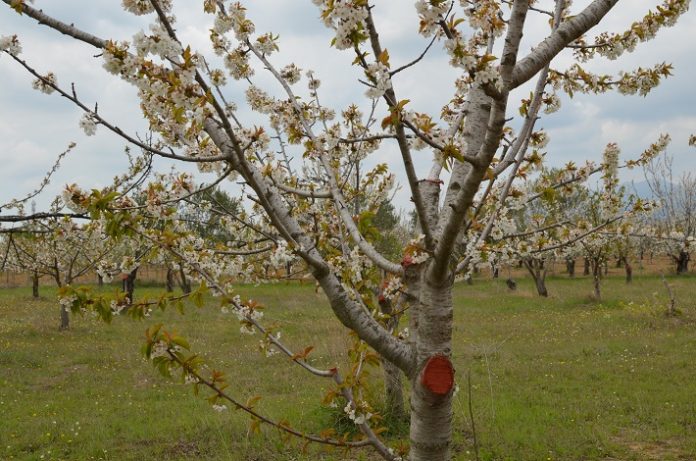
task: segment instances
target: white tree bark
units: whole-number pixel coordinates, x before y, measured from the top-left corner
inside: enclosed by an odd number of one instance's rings
[[[426,308],[419,312],[417,346],[418,373],[412,378],[410,436],[411,444],[410,461],[445,461],[450,459],[452,427],[452,400],[453,386],[443,395],[435,393],[423,384],[424,366],[431,357],[441,356],[449,360],[451,355],[452,317],[452,286],[451,281],[441,286],[434,286],[426,281],[422,287],[422,303]]]
[[[532,52],[516,64],[513,71],[511,81],[511,88],[516,88],[530,79],[550,62],[559,53],[569,44],[581,36],[600,22],[605,15],[617,4],[620,0],[595,0],[579,14],[562,23],[551,35],[534,48]]]

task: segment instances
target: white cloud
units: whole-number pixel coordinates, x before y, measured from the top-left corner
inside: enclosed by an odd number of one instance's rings
[[[572,100],[564,97],[562,112],[539,121],[552,135],[548,158],[551,164],[558,165],[570,160],[599,159],[604,145],[611,141],[618,141],[626,153],[641,151],[663,131],[672,132],[674,155],[686,155],[686,135],[696,130],[693,108],[696,104],[696,93],[691,82],[696,69],[693,59],[693,45],[696,41],[696,18],[691,11],[673,28],[661,31],[656,39],[616,62],[599,59],[588,64],[589,69],[598,72],[611,72],[666,61],[675,63],[675,76],[646,99],[609,96],[579,96]],[[56,155],[73,139],[79,144],[53,182],[51,191],[57,191],[62,183],[79,179],[87,187],[105,184],[124,167],[123,140],[101,128],[95,138],[87,138],[77,129],[80,111],[62,98],[43,96],[32,90],[26,73],[6,56],[0,56],[0,108],[0,159],[5,165],[0,190],[0,202],[33,189],[26,184],[37,184]],[[331,35],[318,18],[319,10],[308,0],[255,0],[247,3],[249,16],[255,20],[259,32],[271,31],[280,35],[281,51],[272,57],[275,64],[284,65],[292,61],[303,69],[312,68],[323,82],[320,92],[323,103],[339,112],[353,100],[365,107],[364,88],[355,81],[363,75],[352,63],[351,52],[339,52],[329,47]],[[18,33],[24,45],[26,58],[41,71],[55,71],[61,83],[75,82],[78,94],[91,105],[98,101],[101,113],[129,132],[144,132],[146,127],[139,110],[134,88],[113,78],[102,70],[94,49],[71,40],[12,12],[3,4],[0,8],[0,28],[3,34]],[[456,74],[448,67],[440,45],[436,44],[423,62],[396,77],[395,83],[399,99],[411,99],[410,108],[438,115],[441,107],[448,100]],[[147,25],[148,17],[138,18],[120,13],[119,2],[86,2],[78,0],[40,1],[35,4],[49,13],[108,38],[125,39]],[[380,0],[373,11],[385,47],[389,50],[393,66],[404,64],[419,55],[429,41],[416,34],[418,24],[412,0]],[[179,34],[196,49],[207,53],[210,16],[204,15],[199,1],[175,1]],[[622,3],[607,18],[601,29],[622,30],[660,2],[642,0]],[[545,17],[535,15],[522,43],[522,56],[549,31]],[[394,146],[385,144],[383,149],[371,160],[371,164],[386,161],[394,165],[400,182],[405,185],[405,177],[399,166],[400,156]],[[253,81],[279,95],[281,89],[260,67]],[[410,207],[408,187],[402,187],[395,199],[397,207]],[[431,158],[428,151],[413,153],[418,168],[427,169]],[[233,82],[227,91],[230,98],[241,102],[244,86]],[[508,109],[510,116],[517,116],[517,109],[512,102],[529,94],[527,86],[516,93]],[[572,61],[568,52],[559,58],[558,67],[562,69]],[[684,168],[694,168],[694,162],[686,159],[676,164]],[[575,0],[574,9],[578,11],[590,2]],[[537,5],[548,9],[554,3],[550,0],[542,0]],[[167,168],[170,162],[159,161],[162,168]],[[240,116],[249,117],[248,111],[242,109]]]

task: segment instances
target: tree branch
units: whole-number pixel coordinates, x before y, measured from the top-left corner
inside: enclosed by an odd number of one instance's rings
[[[88,33],[70,24],[65,23],[47,15],[41,10],[34,8],[25,2],[22,3],[21,13],[33,18],[41,25],[45,25],[65,35],[69,36],[98,48],[105,48],[107,41],[96,36]],[[1,0],[6,4],[12,8],[14,0]]]
[[[512,74],[511,89],[519,86],[531,78],[545,66],[568,45],[599,23],[606,14],[617,4],[619,0],[595,0],[579,14],[562,23],[552,34],[534,48],[532,52],[516,64]]]

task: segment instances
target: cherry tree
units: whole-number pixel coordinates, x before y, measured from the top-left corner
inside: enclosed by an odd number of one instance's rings
[[[39,278],[46,274],[41,271],[41,237],[50,234],[50,226],[40,219],[50,217],[57,217],[57,213],[44,214],[36,212],[36,206],[33,199],[41,194],[49,183],[53,175],[60,167],[62,161],[69,152],[74,148],[76,144],[72,143],[57,156],[54,163],[41,180],[37,188],[22,198],[15,198],[6,203],[0,205],[0,213],[4,211],[5,213],[0,222],[5,223],[13,223],[8,227],[0,228],[2,247],[1,259],[2,269],[11,271],[31,274],[32,288],[32,294],[35,299],[39,297]],[[26,205],[30,203],[30,212],[31,218],[27,221]],[[10,210],[14,211],[16,215],[8,217],[6,213]],[[19,223],[19,227],[14,227],[15,223]],[[58,204],[54,201],[53,208]]]
[[[601,167],[592,162],[579,166],[572,162],[561,169],[542,170],[539,177],[525,183],[521,192],[528,198],[526,206],[513,216],[517,232],[505,236],[504,242],[510,246],[515,259],[520,261],[532,277],[538,294],[544,297],[548,296],[545,280],[550,265],[561,257],[567,261],[574,261],[575,255],[574,249],[578,242],[588,235],[588,232],[579,232],[577,224],[582,221],[581,205],[586,198],[588,193],[585,184],[592,174],[601,171]],[[590,234],[597,229],[592,228]]]
[[[687,273],[693,247],[696,242],[696,178],[691,172],[686,172],[675,178],[672,156],[667,155],[655,159],[644,166],[644,175],[653,196],[661,208],[651,218],[648,223],[649,228],[661,244],[663,252],[674,261],[677,275]]]
[[[602,272],[611,256],[618,248],[627,259],[627,250],[635,222],[654,211],[656,204],[652,201],[644,200],[634,196],[626,196],[625,187],[619,185],[618,173],[619,165],[619,147],[612,143],[607,146],[604,152],[603,170],[601,187],[590,192],[580,206],[580,216],[577,221],[578,230],[601,228],[599,232],[592,232],[576,243],[579,252],[589,264],[593,282],[593,296],[596,301],[601,301],[601,286]],[[645,165],[665,150],[669,142],[669,136],[663,136],[641,155],[639,164]],[[636,166],[635,161],[629,161],[624,166],[632,168]],[[631,272],[630,266],[626,258],[627,274]]]
[[[411,382],[409,460],[451,460],[452,420],[455,375],[452,363],[453,287],[456,275],[468,272],[491,255],[490,241],[513,232],[508,215],[532,200],[513,185],[542,161],[533,146],[543,146],[546,134],[534,128],[543,111],[550,114],[559,109],[562,94],[616,92],[645,95],[673,70],[667,63],[630,70],[616,76],[592,74],[582,64],[598,57],[618,59],[672,24],[688,9],[689,0],[666,0],[622,32],[592,32],[619,1],[595,0],[575,8],[568,2],[418,0],[415,5],[421,22],[410,27],[431,42],[408,63],[395,63],[379,34],[376,16],[390,14],[367,0],[313,0],[325,25],[332,31],[331,47],[351,55],[361,72],[367,103],[334,109],[322,104],[320,76],[298,63],[279,63],[274,55],[283,41],[271,32],[259,31],[241,2],[202,0],[201,6],[210,16],[211,55],[207,56],[181,41],[176,29],[186,26],[174,18],[172,0],[123,0],[125,12],[152,17],[150,27],[127,40],[100,36],[88,26],[59,21],[22,0],[2,0],[22,16],[96,48],[97,62],[110,74],[134,85],[154,139],[147,142],[123,130],[96,106],[81,99],[77,91],[60,85],[60,77],[22,57],[21,36],[1,37],[0,49],[32,76],[36,90],[60,95],[84,113],[80,126],[88,135],[105,128],[151,155],[194,164],[202,171],[217,175],[213,185],[230,178],[244,185],[242,211],[221,210],[223,222],[238,241],[216,245],[190,232],[177,216],[177,204],[211,185],[198,184],[190,173],[157,176],[146,186],[145,203],[138,203],[123,186],[87,191],[72,185],[65,199],[77,214],[88,214],[114,241],[136,235],[153,246],[146,258],[166,251],[202,284],[188,296],[197,301],[207,289],[220,299],[221,309],[236,315],[243,331],[261,333],[265,352],[281,352],[302,369],[336,384],[326,401],[340,405],[363,434],[352,440],[329,433],[310,435],[286,423],[269,419],[226,389],[226,376],[203,363],[184,339],[156,325],[148,331],[146,354],[163,373],[180,370],[186,383],[212,390],[211,400],[218,410],[231,405],[250,414],[255,424],[265,423],[308,441],[346,447],[371,445],[385,460],[405,457],[378,437],[376,408],[366,400],[355,371],[378,356],[395,367]],[[258,302],[241,300],[233,282],[258,278],[264,262],[281,267],[294,258],[300,258],[326,296],[335,318],[355,334],[351,355],[357,363],[353,370],[318,369],[306,359],[312,348],[295,353],[281,341],[279,332],[264,326]],[[393,187],[394,176],[383,163],[365,169],[363,160],[389,146],[396,147],[419,224],[419,235],[407,244],[399,261],[379,252],[370,236],[371,220]],[[457,77],[451,98],[438,116],[414,108],[394,77],[420,64],[423,56],[438,49],[447,54],[449,66],[432,72],[450,72]],[[73,287],[63,292],[62,301],[73,310],[93,308],[106,318],[120,305]],[[532,14],[548,18],[548,34],[527,53],[520,45]],[[172,297],[133,304],[128,312],[145,316],[154,306],[167,307]],[[392,313],[381,310],[372,290],[384,282],[383,295],[402,307]],[[428,170],[418,172],[413,156],[426,149],[433,161]],[[392,318],[405,311],[408,315],[408,335],[394,327]],[[581,231],[595,236],[612,218],[606,216]],[[229,101],[229,87],[245,88],[245,100]],[[274,89],[258,87],[261,72],[275,79]],[[562,69],[552,65],[559,54],[575,63]],[[252,123],[241,116],[240,104],[258,115]],[[522,99],[516,92],[530,81],[532,95]],[[508,118],[518,109],[521,117]]]
[[[0,260],[2,270],[17,273],[29,273],[31,278],[32,288],[32,296],[35,298],[40,298],[39,287],[40,278],[44,275],[40,270],[41,266],[39,259],[38,245],[36,245],[37,239],[45,232],[35,230],[32,225],[29,229],[25,228],[15,229],[3,229],[3,233],[0,239],[0,246],[2,253],[2,257]]]
[[[95,270],[97,263],[111,251],[111,245],[104,242],[94,225],[80,225],[67,218],[53,218],[40,221],[32,221],[32,229],[22,228],[7,233],[4,244],[4,264],[17,271],[27,271],[32,274],[34,292],[38,293],[38,279],[42,276],[49,276],[60,290],[69,286],[77,279]],[[61,299],[60,314],[60,330],[69,329],[70,321],[67,300]]]

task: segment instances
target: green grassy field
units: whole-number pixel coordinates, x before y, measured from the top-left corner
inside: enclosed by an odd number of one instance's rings
[[[481,460],[696,460],[696,278],[670,278],[681,314],[672,318],[664,315],[668,297],[659,277],[639,277],[628,287],[620,278],[608,278],[603,285],[605,300],[601,305],[588,301],[592,283],[587,279],[549,279],[550,299],[537,298],[529,281],[522,280],[517,291],[509,294],[503,281],[477,280],[473,286],[458,284],[455,290],[455,363],[460,389],[455,402],[456,460],[475,460],[466,376],[471,373],[471,399]],[[156,313],[144,322],[120,318],[108,326],[90,318],[73,317],[72,330],[58,333],[57,304],[52,289],[45,288],[40,300],[33,300],[28,289],[0,290],[0,460],[243,460],[376,459],[369,451],[327,452],[311,447],[303,454],[298,444],[286,445],[274,430],[265,429],[261,435],[249,434],[249,419],[239,412],[214,412],[203,398],[192,395],[190,387],[163,378],[141,357],[140,348],[146,326],[160,321],[189,337],[193,350],[204,354],[216,367],[228,372],[231,392],[243,400],[257,394],[264,396],[257,408],[274,417],[287,419],[295,426],[314,432],[335,423],[335,415],[319,402],[330,383],[308,375],[279,356],[264,358],[257,350],[258,337],[240,335],[238,321],[211,305],[199,310],[191,306],[183,316],[174,311]],[[343,353],[348,339],[313,286],[280,283],[241,289],[244,294],[265,303],[267,321],[280,325],[285,341],[298,350],[314,345],[313,357],[321,364],[344,363]],[[373,370],[375,395],[379,396],[379,370]],[[155,293],[154,288],[138,289],[136,297]]]

